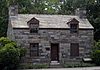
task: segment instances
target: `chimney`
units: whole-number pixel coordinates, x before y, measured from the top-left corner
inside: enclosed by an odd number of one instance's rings
[[[14,18],[12,19],[17,18],[18,14],[18,5],[11,5],[9,8],[9,18],[11,19]]]
[[[78,16],[80,17],[78,18],[85,19],[86,19],[86,9],[82,8],[77,8],[75,12],[75,15]]]

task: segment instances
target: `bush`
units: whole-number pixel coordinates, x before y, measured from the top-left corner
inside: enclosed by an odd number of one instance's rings
[[[48,65],[46,64],[36,64],[38,65],[34,64],[33,67],[35,69],[47,68],[48,68]]]
[[[1,37],[0,39],[0,43],[1,45],[0,46],[4,46],[6,44],[11,43],[11,40],[7,39],[9,38]]]
[[[93,48],[92,52],[91,57],[93,61],[96,65],[100,65],[100,41],[96,42],[95,41],[95,46]]]
[[[92,55],[93,62],[97,65],[100,65],[100,50],[95,50]]]
[[[17,49],[10,45],[7,45],[3,47],[0,51],[0,68],[5,70],[12,69],[16,67],[17,67],[18,64],[20,59],[19,58],[20,55],[18,49]]]
[[[72,63],[64,64],[65,69],[66,68],[70,68],[81,67],[90,67],[95,66],[95,64],[85,63],[81,62],[83,63],[79,62],[77,63]]]
[[[19,69],[37,69],[48,68],[50,66],[46,64],[26,64],[24,65],[20,65]]]
[[[22,51],[22,48],[18,47],[15,42],[8,40],[8,38],[4,38],[5,37],[1,38],[0,39],[1,46],[0,44],[1,48],[0,49],[0,70],[12,70],[16,69],[20,62],[21,58],[24,54],[24,51]],[[7,39],[7,41],[5,40]],[[23,50],[24,50],[24,49],[23,48]]]

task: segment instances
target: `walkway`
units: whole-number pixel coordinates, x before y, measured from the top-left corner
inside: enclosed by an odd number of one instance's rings
[[[27,70],[100,70],[100,67],[84,67],[82,68],[55,68],[43,69],[24,69]]]

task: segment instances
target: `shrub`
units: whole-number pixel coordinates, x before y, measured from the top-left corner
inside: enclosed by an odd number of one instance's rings
[[[38,69],[46,68],[50,67],[46,64],[26,64],[24,65],[20,65],[19,69]]]
[[[79,67],[90,67],[95,66],[95,64],[85,63],[81,62],[83,63],[79,62],[77,63],[72,63],[64,64],[65,69],[66,68],[70,68]]]
[[[48,65],[46,64],[36,64],[38,65],[34,64],[33,67],[33,68],[37,69],[40,68],[38,69],[44,68],[48,68]]]
[[[7,45],[3,47],[0,51],[0,68],[5,70],[12,69],[16,67],[17,67],[18,64],[20,59],[19,58],[20,54],[19,56],[19,52],[18,49],[17,49],[12,46],[7,44]]]
[[[1,37],[0,40],[0,47],[4,46],[6,44],[11,43],[11,40],[7,39],[9,38]]]
[[[96,42],[95,41],[95,46],[93,48],[92,52],[91,57],[93,61],[96,65],[100,65],[100,41]]]
[[[95,50],[92,55],[93,62],[97,65],[100,65],[100,50]]]
[[[16,69],[20,62],[21,58],[24,54],[24,49],[21,48],[17,46],[17,44],[15,42],[11,41],[7,38],[7,40],[6,42],[6,38],[0,38],[1,47],[0,50],[0,70],[12,70]],[[22,50],[23,50],[23,51],[22,52]]]

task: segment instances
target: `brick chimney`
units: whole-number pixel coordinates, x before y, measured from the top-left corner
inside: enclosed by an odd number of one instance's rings
[[[9,8],[9,17],[10,19],[14,19],[17,18],[18,14],[18,5],[10,5]]]
[[[80,17],[78,18],[85,19],[86,19],[86,9],[82,8],[77,8],[75,11],[75,15],[78,16]]]

